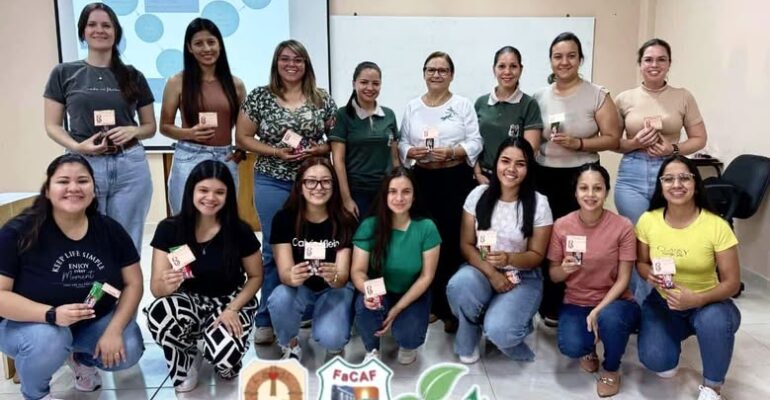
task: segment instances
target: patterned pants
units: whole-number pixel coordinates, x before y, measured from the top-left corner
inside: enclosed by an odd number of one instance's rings
[[[197,340],[204,339],[204,358],[213,365],[218,375],[224,379],[233,379],[237,377],[242,366],[241,361],[249,346],[249,336],[254,316],[258,306],[256,298],[247,303],[239,312],[239,317],[244,333],[239,337],[232,337],[222,325],[212,330],[211,325],[235,296],[240,292],[240,288],[230,295],[218,297],[209,297],[193,293],[179,292],[155,300],[145,311],[147,316],[148,326],[153,338],[162,348],[175,386],[181,384],[186,378],[197,352]]]

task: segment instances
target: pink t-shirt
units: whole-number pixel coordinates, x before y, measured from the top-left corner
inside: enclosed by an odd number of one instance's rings
[[[636,261],[636,239],[633,226],[629,220],[605,209],[601,221],[596,226],[590,227],[584,224],[580,219],[577,210],[557,220],[554,225],[547,257],[551,261],[561,262],[565,256],[566,248],[566,237],[569,235],[586,236],[586,252],[583,256],[582,264],[579,270],[571,274],[566,280],[565,303],[583,306],[597,306],[617,280],[619,261]],[[631,293],[627,289],[620,298],[627,299],[633,299]]]

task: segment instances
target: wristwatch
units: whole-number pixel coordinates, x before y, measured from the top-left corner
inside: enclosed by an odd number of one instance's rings
[[[678,144],[672,144],[673,152],[672,151],[672,156],[676,156],[680,154],[680,150]]]
[[[45,319],[48,324],[52,325],[56,325],[56,307],[52,306],[46,313],[45,315]]]

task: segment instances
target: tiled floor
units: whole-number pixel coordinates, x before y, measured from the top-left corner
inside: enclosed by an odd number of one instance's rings
[[[594,377],[579,370],[578,363],[558,354],[555,331],[537,322],[535,331],[527,340],[537,355],[534,363],[513,363],[489,344],[483,351],[482,361],[469,367],[469,373],[462,378],[455,391],[458,396],[473,384],[478,384],[481,394],[490,399],[596,399]],[[749,288],[737,302],[743,317],[724,393],[731,400],[754,400],[770,398],[770,321],[770,289],[765,281],[743,274]],[[85,394],[74,391],[71,371],[64,366],[54,377],[52,384],[54,395],[66,399],[123,399],[128,400],[151,399],[172,399],[177,397],[169,381],[164,382],[167,372],[161,349],[152,341],[144,326],[144,318],[141,314],[138,321],[143,328],[147,349],[139,365],[118,373],[102,373],[104,388],[98,392]],[[632,337],[624,357],[622,391],[615,399],[696,399],[701,370],[699,350],[694,337],[687,340],[684,346],[679,374],[674,379],[663,380],[643,368],[637,358],[636,337]],[[383,360],[393,368],[392,394],[414,392],[419,373],[434,363],[445,361],[457,361],[452,352],[452,337],[444,333],[441,323],[431,324],[428,340],[416,362],[406,367],[395,363],[396,346],[391,337],[383,342]],[[222,381],[213,376],[211,366],[203,366],[199,388],[178,398],[188,399],[236,399],[237,383]],[[303,330],[301,336],[304,349],[303,363],[312,373],[324,363],[325,353],[318,345],[308,340],[309,331]],[[354,337],[346,348],[346,358],[354,363],[360,361],[365,354],[359,337]],[[22,399],[18,385],[3,380],[0,384],[0,400]],[[280,352],[276,346],[264,346],[248,352],[246,363],[259,356],[263,358],[277,358]],[[317,378],[311,374],[310,385],[313,400],[318,387]],[[144,278],[149,279],[149,261],[143,261]],[[146,288],[142,307],[151,301],[151,295]],[[150,248],[145,246],[142,259],[150,260]]]

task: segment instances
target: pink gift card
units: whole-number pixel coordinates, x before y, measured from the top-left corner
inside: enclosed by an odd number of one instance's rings
[[[200,125],[214,128],[218,127],[218,120],[216,112],[199,112],[199,123]]]
[[[292,148],[299,148],[302,138],[302,137],[291,129],[287,129],[281,141],[286,144]]]
[[[366,298],[371,298],[384,295],[387,293],[386,288],[384,281],[384,278],[377,278],[375,279],[368,280],[364,282],[365,294]]]
[[[656,130],[662,130],[663,126],[662,118],[660,115],[650,116],[644,118],[644,123],[645,127],[650,127]]]
[[[180,270],[191,263],[196,260],[196,258],[188,245],[184,245],[175,248],[167,255],[168,259],[171,264],[172,268],[176,271]]]
[[[121,296],[121,291],[112,286],[107,283],[105,283],[101,286],[103,291],[117,299]]]
[[[676,267],[674,259],[670,257],[662,257],[658,258],[652,258],[652,266],[653,274],[658,275],[671,275],[676,274]]]
[[[94,110],[94,125],[99,127],[106,126],[112,126],[116,124],[115,119],[115,111],[111,109],[106,110]]]

